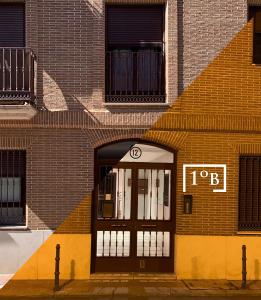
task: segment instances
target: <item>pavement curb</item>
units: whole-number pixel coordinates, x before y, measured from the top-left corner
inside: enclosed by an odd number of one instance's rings
[[[111,297],[118,298],[116,297],[125,298],[125,297],[132,298],[145,298],[150,297],[155,298],[160,297],[166,299],[170,297],[173,298],[173,296],[179,297],[186,296],[192,297],[205,296],[218,296],[222,297],[225,296],[229,296],[233,297],[242,296],[261,297],[261,290],[235,290],[231,291],[217,290],[190,290],[186,291],[172,291],[168,294],[162,293],[147,293],[137,294],[131,293],[133,294],[119,293],[97,293],[99,294],[85,293],[80,294],[74,293],[69,293],[60,291],[53,293],[41,293],[37,294],[37,293],[29,295],[19,295],[15,294],[5,295],[0,295],[0,299],[12,299],[15,297],[20,299],[24,299],[28,298],[32,299],[37,298],[89,298],[100,298],[104,297],[111,298]]]
[[[150,299],[158,299],[162,298],[166,299],[176,297],[197,297],[206,296],[229,297],[237,297],[241,296],[258,297],[261,299],[261,281],[249,281],[246,289],[241,289],[241,282],[237,281],[221,280],[217,281],[213,280],[179,280],[171,282],[161,282],[131,281],[127,282],[123,281],[112,282],[104,281],[97,282],[85,281],[60,281],[61,291],[53,291],[53,281],[11,281],[0,292],[0,299],[15,299],[13,298],[23,299],[74,298],[101,299],[127,299],[131,298]]]

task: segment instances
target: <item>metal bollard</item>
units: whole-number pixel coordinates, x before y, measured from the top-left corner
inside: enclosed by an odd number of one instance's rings
[[[242,248],[242,281],[241,288],[244,289],[246,288],[246,283],[247,281],[246,276],[247,278],[247,274],[246,259],[247,261],[246,254],[246,245],[243,245]]]
[[[59,283],[60,267],[60,244],[58,244],[56,245],[56,249],[55,266],[55,277],[54,290],[57,291],[59,290]]]

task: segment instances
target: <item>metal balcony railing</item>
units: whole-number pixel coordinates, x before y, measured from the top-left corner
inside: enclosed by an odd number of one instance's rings
[[[127,103],[165,103],[165,64],[163,51],[156,48],[146,48],[148,49],[132,50],[122,50],[117,49],[106,52],[106,102]]]
[[[0,104],[6,102],[10,103],[25,102],[34,102],[36,95],[36,60],[35,56],[31,50],[26,48],[0,48]]]

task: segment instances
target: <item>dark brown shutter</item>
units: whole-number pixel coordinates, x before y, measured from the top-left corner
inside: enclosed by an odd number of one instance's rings
[[[254,35],[254,48],[253,55],[254,53],[254,58],[253,62],[257,64],[261,64],[261,7],[259,7],[259,8],[256,12],[255,16]]]
[[[164,17],[164,6],[160,5],[154,6],[141,6],[131,5],[127,6],[123,5],[112,5],[107,7],[107,45],[124,45],[139,46],[143,44],[150,43],[162,43],[163,39]]]
[[[24,4],[14,4],[0,3],[0,47],[25,47],[25,9]]]
[[[248,13],[248,21],[249,21],[255,16],[256,8],[255,6],[249,6]]]
[[[254,18],[254,24],[253,43],[253,63],[257,64],[261,64],[261,8],[260,6],[254,7],[256,6],[253,6],[249,8],[249,20],[253,18]]]
[[[257,156],[246,156],[240,158],[240,165],[239,188],[239,230],[261,230],[261,157]]]

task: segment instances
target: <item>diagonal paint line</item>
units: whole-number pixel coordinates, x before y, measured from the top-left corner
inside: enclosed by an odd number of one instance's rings
[[[202,72],[186,89],[182,94],[182,95],[178,97],[169,109],[160,116],[153,126],[143,135],[143,138],[151,141],[160,142],[168,146],[173,145],[173,141],[170,136],[167,138],[160,134],[156,135],[152,132],[161,128],[167,128],[170,121],[170,117],[172,117],[176,113],[180,113],[184,109],[186,109],[186,102],[196,95],[198,95],[194,90],[202,81],[206,80],[208,75],[208,71],[216,64],[222,63],[222,57],[225,56],[228,49],[242,33],[243,31],[243,34],[247,31],[248,27],[251,22],[249,22],[240,32],[236,34],[236,35],[220,53]],[[60,229],[60,232],[66,232],[66,226],[64,225],[66,222],[80,206],[81,208],[81,204],[75,209],[73,211],[57,229],[53,234],[57,234]],[[198,103],[198,107],[200,108],[202,103]],[[91,198],[90,194],[87,198]],[[49,239],[45,242],[46,244]],[[36,252],[40,250],[38,249]]]
[[[47,239],[35,252],[25,263],[10,279],[10,280],[0,292],[0,296],[2,291],[9,287],[13,280],[19,279],[24,276],[24,268],[27,272],[26,266],[33,260],[38,260],[39,258],[37,257],[43,248],[52,240],[53,236],[57,235],[76,234],[90,234],[89,230],[84,229],[84,226],[80,232],[79,230],[79,226],[73,227],[72,225],[76,223],[84,224],[84,222],[88,217],[89,211],[88,207],[91,200],[91,196],[86,196],[74,210],[67,217],[63,222]],[[50,265],[53,266],[53,261],[49,261]],[[54,270],[51,270],[52,275],[54,272]]]
[[[5,275],[0,275],[0,289],[4,287],[13,276],[12,274],[3,274]]]
[[[245,97],[249,91],[248,86],[252,87],[256,95],[256,102],[260,101],[256,89],[260,88],[260,70],[252,66],[252,39],[248,38],[251,36],[253,22],[249,21],[237,34],[219,54],[198,76],[175,101],[171,107],[167,111],[163,113],[145,135],[154,130],[164,130],[171,129],[171,119],[175,118],[175,114],[179,115],[183,113],[196,115],[205,114],[213,114],[224,113],[225,109],[229,109],[229,105],[233,106],[238,105],[238,99],[242,98],[242,91],[245,87]],[[227,90],[230,90],[229,100],[223,110],[213,109],[220,100],[227,99],[228,95]],[[239,76],[241,78],[240,82],[235,82],[229,79],[232,77],[236,80]],[[239,58],[234,52],[238,50]],[[241,112],[244,113],[243,107]],[[213,99],[212,103],[209,99]]]

